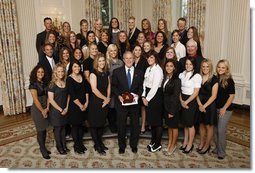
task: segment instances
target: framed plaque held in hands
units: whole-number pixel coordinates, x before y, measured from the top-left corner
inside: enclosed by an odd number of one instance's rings
[[[127,92],[125,93],[124,94],[123,92],[122,97],[124,100],[122,103],[122,106],[127,106],[134,105],[138,104],[138,96],[136,94]]]

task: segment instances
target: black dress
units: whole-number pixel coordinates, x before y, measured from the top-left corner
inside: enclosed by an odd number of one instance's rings
[[[90,127],[103,127],[105,124],[108,111],[108,105],[107,105],[103,108],[102,109],[103,101],[100,97],[99,99],[92,91],[90,98],[88,114],[88,120]],[[110,73],[100,72],[98,73],[94,70],[93,69],[91,73],[95,74],[97,78],[97,88],[103,95],[107,97],[108,78],[109,74]]]
[[[217,115],[216,106],[216,102],[214,101],[206,108],[206,112],[200,112],[198,109],[198,117],[199,123],[202,123],[206,125],[216,125],[217,121]],[[201,87],[199,91],[199,98],[202,104],[205,104],[211,96],[212,94],[212,90],[213,86],[218,82],[216,75],[215,77],[214,75],[210,81],[206,81],[205,83],[201,85]]]
[[[48,118],[44,118],[40,110],[38,110],[38,109],[34,103],[34,101],[31,107],[31,115],[33,120],[35,124],[36,130],[38,131],[42,131],[46,130],[46,129],[49,125],[49,120]],[[43,109],[45,109],[47,106],[47,85],[41,82],[37,81],[37,82],[30,84],[29,89],[33,89],[37,90],[38,99]]]
[[[80,109],[73,101],[77,99],[82,103],[80,104],[85,104],[86,100],[86,96],[85,96],[88,92],[88,85],[83,77],[81,83],[77,82],[70,76],[68,76],[66,82],[67,88],[70,95],[69,107],[68,116],[68,122],[72,125],[81,125],[86,118],[86,112],[81,111]]]
[[[54,93],[54,99],[57,104],[63,109],[67,106],[67,99],[68,95],[67,88],[60,88],[55,84],[52,86],[50,86],[48,91]],[[52,106],[50,107],[49,116],[50,122],[52,126],[63,126],[67,124],[67,117],[69,116],[65,115],[63,117],[59,111]]]

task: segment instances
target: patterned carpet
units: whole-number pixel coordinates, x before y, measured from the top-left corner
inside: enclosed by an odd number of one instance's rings
[[[140,139],[137,154],[132,153],[129,145],[127,148],[125,154],[121,155],[118,154],[117,138],[105,138],[104,143],[109,149],[106,155],[102,156],[95,152],[93,148],[93,142],[90,140],[84,140],[84,144],[88,149],[85,154],[81,155],[74,153],[72,145],[74,145],[72,141],[68,142],[68,146],[71,151],[67,156],[59,155],[56,148],[51,134],[47,140],[47,148],[51,150],[52,154],[51,155],[52,159],[48,160],[42,159],[36,140],[34,127],[32,122],[27,122],[24,124],[20,124],[17,126],[6,128],[0,130],[0,167],[11,168],[171,168],[241,168],[251,168],[250,149],[250,129],[241,129],[241,127],[236,127],[229,125],[228,132],[227,155],[224,160],[218,160],[216,155],[210,152],[204,155],[200,155],[194,149],[190,154],[186,155],[177,150],[175,152],[172,156],[167,156],[161,151],[154,153],[148,152],[146,147],[149,142],[149,139],[143,138]],[[196,148],[199,142],[198,135],[197,136],[194,143]],[[167,140],[163,140],[162,144],[164,148],[167,144]],[[181,146],[181,141],[178,141],[178,146]]]

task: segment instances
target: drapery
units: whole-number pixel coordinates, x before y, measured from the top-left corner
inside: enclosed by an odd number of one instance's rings
[[[205,23],[206,5],[206,0],[188,0],[187,17],[187,26],[194,26],[198,29],[198,33],[200,37],[200,39],[202,50],[203,48],[204,39],[205,31]]]
[[[89,28],[90,30],[94,30],[94,25],[95,19],[101,19],[100,6],[100,0],[85,0],[85,7],[84,5],[85,11],[85,18],[89,23]]]
[[[123,30],[127,31],[128,29],[128,21],[129,17],[133,15],[132,12],[132,0],[118,0],[114,1],[117,3],[117,16],[114,16],[118,18],[120,25],[120,29]]]
[[[171,0],[153,0],[153,20],[151,22],[152,27],[152,31],[156,32],[157,30],[158,32],[158,20],[161,18],[165,19],[167,22],[167,26],[169,31],[170,31],[171,25],[172,14],[171,13]]]
[[[2,95],[4,115],[14,115],[26,112],[25,105],[25,95],[23,75],[22,66],[21,53],[19,35],[18,30],[17,19],[17,15],[15,3],[15,0],[1,0],[0,3],[0,41],[1,39],[0,46],[0,75]]]

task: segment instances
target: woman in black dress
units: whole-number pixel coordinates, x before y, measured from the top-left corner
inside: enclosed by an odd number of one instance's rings
[[[100,154],[105,154],[105,150],[109,149],[103,144],[102,139],[104,128],[108,111],[108,105],[110,101],[111,87],[110,82],[109,73],[107,68],[106,59],[103,54],[100,53],[95,59],[93,64],[94,68],[91,72],[90,77],[90,83],[92,91],[91,95],[90,100],[88,115],[88,123],[89,121],[91,135],[95,145],[94,144],[94,149]]]
[[[54,135],[56,142],[56,147],[59,153],[62,154],[66,154],[70,151],[67,147],[66,145],[65,130],[65,126],[67,123],[67,116],[69,100],[68,94],[65,81],[66,80],[65,69],[64,65],[59,63],[55,66],[53,71],[52,80],[49,86],[48,94],[49,102],[51,105],[49,113],[50,122],[51,124],[54,128]]]
[[[197,150],[200,154],[204,154],[210,150],[211,146],[210,146],[213,136],[213,129],[217,122],[217,116],[215,98],[216,100],[218,89],[218,82],[217,77],[213,75],[213,66],[211,60],[207,59],[206,59],[202,61],[200,73],[202,77],[202,84],[197,98],[197,102],[199,107],[198,114],[198,118],[200,125],[199,129],[200,137],[200,142],[199,146]]]
[[[84,153],[87,149],[86,148],[83,144],[83,133],[84,133],[82,125],[85,119],[86,115],[86,111],[88,106],[89,100],[88,101],[89,96],[88,91],[88,85],[85,80],[85,79],[81,73],[81,69],[80,65],[78,61],[74,61],[70,66],[69,71],[70,75],[67,77],[66,84],[68,91],[70,95],[69,108],[69,113],[68,123],[72,125],[72,129],[71,130],[72,136],[74,143],[74,151],[80,154]]]
[[[40,151],[44,159],[50,159],[49,153],[50,154],[52,153],[47,149],[45,145],[46,137],[46,130],[49,124],[48,115],[49,108],[49,104],[47,100],[47,90],[48,78],[43,67],[44,66],[38,65],[36,66],[35,66],[31,72],[30,77],[30,83],[29,88],[33,99],[33,103],[31,107],[31,114],[33,121],[34,121],[37,133],[37,137],[38,143],[40,147]]]
[[[147,68],[144,76],[143,89],[142,99],[144,104],[146,108],[146,118],[148,123],[151,127],[151,131],[152,135],[150,144],[147,147],[150,152],[155,152],[161,150],[162,146],[161,147],[162,129],[162,123],[163,105],[162,100],[163,102],[163,97],[162,92],[161,85],[163,78],[163,72],[161,68],[158,63],[159,63],[158,57],[157,56],[157,52],[153,51],[152,51],[147,60],[149,65],[149,67]]]
[[[167,155],[171,155],[175,150],[176,148],[176,144],[178,136],[179,115],[179,112],[181,108],[181,105],[179,99],[180,94],[181,90],[181,80],[178,78],[177,65],[176,61],[174,59],[170,59],[166,61],[164,69],[164,79],[162,83],[163,92],[164,114],[165,122],[168,127],[168,145],[165,151],[166,151]]]

